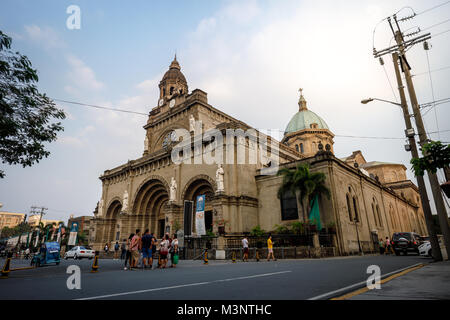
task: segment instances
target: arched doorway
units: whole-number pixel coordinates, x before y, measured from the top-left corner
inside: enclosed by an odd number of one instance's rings
[[[109,225],[105,228],[106,233],[104,237],[103,238],[108,242],[119,241],[120,239],[120,228],[117,223],[122,207],[122,203],[118,200],[114,200],[109,206],[106,213],[106,218],[109,222]]]
[[[167,186],[163,180],[157,179],[151,179],[141,185],[139,188],[135,199],[133,208],[134,218],[133,224],[136,230],[138,228],[142,230],[148,229],[160,238],[164,235],[165,227],[165,214],[163,210],[164,205],[168,200],[168,193]]]
[[[205,231],[212,231],[213,227],[213,209],[212,202],[214,195],[214,188],[209,178],[198,178],[188,183],[188,184],[183,194],[183,201],[185,202],[184,213],[184,231],[185,235],[191,235],[192,233],[196,233],[195,218],[195,210],[197,203],[197,197],[201,195],[206,195],[205,208]],[[189,204],[186,207],[186,202]]]

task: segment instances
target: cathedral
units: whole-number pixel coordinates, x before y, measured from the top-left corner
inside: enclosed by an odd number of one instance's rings
[[[276,172],[281,168],[294,168],[299,164],[308,163],[312,172],[324,172],[331,197],[320,197],[319,203],[321,224],[335,228],[335,245],[337,253],[343,255],[361,251],[372,251],[375,239],[390,237],[395,231],[427,233],[417,186],[406,177],[406,167],[400,164],[366,160],[359,150],[340,160],[334,156],[334,135],[324,120],[311,110],[301,90],[297,111],[288,123],[280,142],[209,104],[207,93],[199,89],[189,91],[187,81],[175,56],[159,84],[159,98],[156,106],[150,112],[145,126],[144,149],[141,157],[105,171],[100,177],[102,188],[101,198],[94,212],[90,243],[96,250],[103,248],[105,243],[119,241],[138,229],[150,229],[159,239],[167,232],[183,231],[184,236],[196,237],[200,235],[195,222],[197,199],[204,199],[204,229],[222,237],[250,232],[256,225],[267,231],[274,230],[274,225],[287,225],[293,222],[305,220],[300,203],[296,198],[288,195],[277,198],[282,179]],[[212,145],[226,147],[226,155],[210,149]],[[203,138],[198,139],[198,132],[204,132]],[[253,135],[260,137],[257,145]]]

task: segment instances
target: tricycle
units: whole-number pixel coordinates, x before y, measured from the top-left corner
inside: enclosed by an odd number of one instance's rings
[[[58,242],[45,242],[40,248],[38,253],[37,253],[32,257],[31,262],[31,266],[41,267],[40,266],[56,263],[54,264],[59,265],[60,261],[60,246]]]

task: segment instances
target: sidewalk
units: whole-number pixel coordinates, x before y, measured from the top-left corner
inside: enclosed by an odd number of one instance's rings
[[[374,289],[347,299],[350,300],[450,300],[450,261],[431,263],[421,268],[382,284],[379,290]]]

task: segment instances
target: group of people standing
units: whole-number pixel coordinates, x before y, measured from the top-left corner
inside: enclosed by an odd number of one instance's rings
[[[159,243],[152,233],[151,234],[147,228],[142,236],[140,229],[136,229],[136,233],[131,233],[128,239],[124,239],[121,247],[122,251],[121,258],[125,258],[124,270],[131,270],[138,267],[140,259],[142,258],[140,265],[141,268],[148,268],[153,269],[153,259],[157,251],[157,246],[159,246],[159,256],[157,268],[166,268],[167,266],[169,253],[170,254],[171,262],[170,268],[174,268],[178,262],[179,246],[177,236],[175,233],[171,239],[168,233],[166,233]]]
[[[382,238],[379,239],[379,245],[380,255],[393,253],[392,250],[391,242],[389,238],[387,236],[384,242]]]

